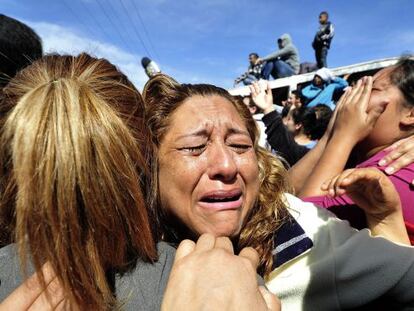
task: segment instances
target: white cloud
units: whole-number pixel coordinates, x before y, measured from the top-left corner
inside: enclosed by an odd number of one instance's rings
[[[24,21],[29,25],[37,32],[42,39],[45,53],[57,52],[56,53],[78,54],[82,52],[86,52],[97,57],[105,58],[120,68],[120,70],[128,76],[131,81],[135,84],[140,90],[148,79],[141,66],[140,63],[141,56],[127,52],[114,45],[96,40],[91,39],[83,35],[78,34],[74,30],[50,23],[44,22],[36,22]]]
[[[42,39],[45,53],[55,53],[76,55],[82,52],[86,52],[97,57],[105,58],[121,69],[135,85],[138,89],[142,90],[144,85],[148,79],[144,71],[141,66],[140,61],[142,56],[126,51],[115,45],[90,38],[74,29],[47,22],[35,22],[24,20],[22,21],[27,24],[35,30]],[[233,84],[231,79],[225,79],[215,76],[208,76],[196,74],[195,72],[188,72],[168,64],[161,64],[161,69],[166,73],[183,83],[212,83],[224,87],[229,87]]]

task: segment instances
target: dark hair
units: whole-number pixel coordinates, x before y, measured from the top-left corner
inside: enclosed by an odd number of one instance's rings
[[[30,64],[35,60],[42,56],[42,45],[41,40],[37,34],[28,26],[10,17],[0,14],[0,88],[3,88],[7,84],[9,80],[15,76],[17,72]]]
[[[305,130],[312,140],[317,140],[321,138],[324,134],[328,126],[330,120],[332,116],[333,112],[329,107],[323,104],[319,104],[312,108],[311,107],[309,113],[315,115],[315,119],[313,116],[311,118],[304,118],[304,124]],[[315,120],[313,123],[308,122],[309,119]]]
[[[293,109],[292,113],[291,114],[293,120],[295,124],[303,124],[303,122],[305,114],[309,109],[305,107],[299,107],[301,108],[297,108]]]
[[[283,108],[281,113],[281,117],[284,118],[288,116],[286,115],[288,115],[292,105],[286,104]]]
[[[259,58],[259,55],[257,53],[253,52],[249,54],[249,58],[251,56],[256,56],[254,57]]]
[[[323,15],[327,15],[325,16],[329,17],[329,15],[327,11],[322,11],[319,15],[319,16]]]
[[[403,55],[399,60],[392,71],[390,75],[390,80],[393,85],[397,86],[402,93],[404,97],[405,103],[406,104],[414,106],[414,59],[412,55]]]
[[[141,63],[144,68],[148,67],[147,66],[151,61],[152,60],[147,57],[144,57],[141,59]]]

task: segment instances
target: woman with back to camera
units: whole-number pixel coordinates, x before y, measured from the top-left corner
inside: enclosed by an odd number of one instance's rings
[[[2,121],[1,152],[1,198],[0,213],[2,245],[8,245],[0,249],[0,302],[21,283],[29,272],[36,271],[41,280],[32,277],[0,304],[0,310],[45,310],[54,306],[58,309],[103,310],[122,308],[126,310],[156,310],[160,308],[175,250],[164,243],[155,244],[150,227],[142,190],[146,169],[145,156],[148,136],[143,121],[143,102],[139,93],[124,75],[107,61],[82,54],[78,56],[46,56],[20,72],[4,90],[5,98],[1,105],[9,111]],[[245,261],[254,263],[248,250],[236,257],[223,238],[215,240],[210,238],[195,245],[187,242],[179,251],[163,304],[163,310],[175,310],[181,303],[198,310],[201,305],[218,303],[233,299],[248,306],[253,300],[259,309],[267,310],[257,288],[254,269],[241,269]],[[241,290],[224,292],[221,301],[210,295],[209,299],[200,299],[209,295],[208,288],[216,288],[217,280],[205,278],[206,270],[217,257],[217,247],[220,253],[234,269],[228,274],[229,269],[218,262],[213,266],[225,277],[220,284],[225,290],[230,285]],[[195,259],[204,264],[196,271],[190,270]],[[185,295],[180,295],[183,287],[187,289]],[[186,275],[193,275],[192,281],[186,279]],[[244,296],[235,297],[242,291]],[[233,304],[239,310],[242,306]]]
[[[194,239],[202,233],[209,232],[217,236],[230,236],[236,249],[246,246],[254,247],[260,255],[260,273],[265,276],[268,287],[281,298],[283,307],[288,309],[325,310],[359,307],[376,300],[386,293],[390,295],[390,300],[405,306],[413,302],[414,292],[409,287],[414,271],[414,254],[411,247],[397,245],[380,238],[372,238],[368,230],[358,232],[325,211],[285,193],[289,188],[283,166],[278,160],[257,145],[257,128],[246,107],[237,102],[223,89],[210,85],[196,85],[180,84],[167,76],[159,75],[150,80],[144,88],[144,98],[146,106],[146,122],[153,138],[152,184],[149,205],[161,220],[160,226],[162,238],[167,241],[177,243],[186,237]],[[385,226],[371,222],[371,233],[386,236],[397,242],[409,244],[407,234],[404,228],[398,196],[390,182],[379,171],[368,169],[353,171],[351,184],[342,185],[352,197],[357,199],[369,218],[376,219],[384,216]],[[363,193],[358,192],[362,184],[373,191]],[[369,286],[370,292],[364,291]]]

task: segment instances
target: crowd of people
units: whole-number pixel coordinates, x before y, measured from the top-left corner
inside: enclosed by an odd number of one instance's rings
[[[275,79],[287,77],[297,74],[312,72],[319,69],[328,67],[327,61],[327,57],[330,46],[335,33],[333,24],[329,20],[328,12],[324,11],[319,14],[319,27],[312,42],[312,46],[315,52],[315,57],[316,63],[300,63],[299,51],[293,43],[291,36],[288,34],[281,35],[277,40],[278,50],[264,57],[259,57],[258,53],[249,53],[249,65],[248,70],[234,81],[234,85],[241,83],[245,85],[251,85],[252,83],[261,79],[269,80],[271,75]]]
[[[345,79],[334,78],[327,68],[320,68],[308,88],[291,94],[283,107],[275,105],[269,84],[252,81],[249,98],[232,97],[225,89],[209,84],[182,84],[162,73],[153,74],[141,94],[123,73],[108,61],[83,53],[79,55],[42,55],[41,40],[32,29],[16,20],[0,14],[1,129],[0,136],[0,310],[257,310],[276,311],[283,310],[400,310],[414,307],[414,209],[412,202],[414,164],[414,59],[409,56],[350,87]],[[299,62],[290,62],[278,53],[263,58],[250,54],[252,67],[275,77],[299,71]],[[315,39],[315,51],[323,64],[334,29],[321,14],[322,26]],[[296,52],[287,34],[279,39],[280,50]]]

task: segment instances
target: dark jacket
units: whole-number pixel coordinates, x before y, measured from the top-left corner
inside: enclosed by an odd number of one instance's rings
[[[315,35],[314,39],[312,43],[312,47],[315,49],[319,49],[323,47],[327,47],[329,50],[331,42],[334,36],[334,28],[333,24],[329,21],[325,24],[320,25],[318,30]]]
[[[265,115],[264,115],[262,119],[266,127],[267,140],[273,150],[274,150],[289,163],[290,166],[292,166],[302,158],[310,149],[304,146],[300,145],[294,140],[293,136],[287,129],[283,123],[280,115],[277,111],[273,111]]]

